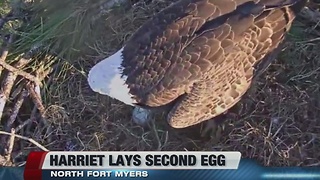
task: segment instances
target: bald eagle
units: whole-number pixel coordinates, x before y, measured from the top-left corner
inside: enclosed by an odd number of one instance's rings
[[[185,128],[212,119],[225,112],[236,104],[246,92],[257,75],[262,72],[280,51],[281,45],[296,16],[306,4],[308,0],[180,0],[161,11],[139,28],[119,51],[95,65],[89,72],[88,81],[90,86],[93,91],[115,98],[124,103],[135,107],[132,118],[137,122],[148,122],[152,108],[170,107],[167,117],[168,124],[175,128]]]

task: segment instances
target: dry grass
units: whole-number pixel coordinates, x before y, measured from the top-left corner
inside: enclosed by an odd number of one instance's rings
[[[155,118],[156,133],[150,129],[137,126],[130,120],[132,108],[108,97],[99,95],[91,91],[86,80],[86,76],[91,67],[99,61],[117,50],[143,22],[168,4],[168,0],[164,2],[157,1],[147,5],[143,4],[135,6],[129,11],[124,12],[120,10],[101,23],[105,32],[99,32],[94,44],[86,46],[91,52],[74,60],[70,63],[63,63],[52,76],[50,84],[43,89],[43,99],[46,105],[46,116],[50,130],[43,133],[42,129],[36,128],[30,136],[50,150],[83,151],[97,151],[119,150],[123,151],[168,150],[172,151],[179,150],[229,150],[241,151],[243,158],[253,158],[263,165],[270,166],[313,166],[320,165],[320,66],[320,42],[315,39],[319,34],[315,24],[299,19],[295,23],[288,40],[286,49],[262,76],[253,85],[234,110],[239,115],[234,119],[226,119],[221,137],[218,141],[207,138],[200,138],[201,125],[183,129],[173,129],[168,127],[165,121],[164,115],[160,114]],[[31,149],[23,149],[15,153],[26,155]],[[161,143],[159,147],[157,136]]]

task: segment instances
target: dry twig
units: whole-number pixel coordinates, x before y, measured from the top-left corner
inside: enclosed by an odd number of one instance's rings
[[[16,132],[20,131],[20,130],[26,126],[25,130],[25,134],[28,135],[32,134],[31,133],[32,123],[33,122],[36,120],[37,108],[35,105],[33,108],[29,119],[25,121],[17,127],[16,128]]]
[[[8,54],[8,50],[6,49],[4,49],[1,56],[0,57],[0,62],[4,61],[2,62],[4,62]],[[4,67],[0,66],[0,75],[1,75],[3,68]]]
[[[32,122],[34,119],[33,117],[32,117],[28,119],[21,124],[15,128],[16,133],[17,132],[21,130],[23,128],[28,124]]]
[[[17,100],[14,106],[13,111],[10,117],[8,123],[7,121],[6,131],[9,131],[13,124],[16,119],[17,116],[22,105],[24,101],[25,97],[27,97],[28,93],[26,90],[23,90],[20,94],[20,95]]]
[[[14,83],[18,75],[13,72],[8,72],[8,73],[4,80],[4,85],[3,83],[2,88],[0,94],[0,119],[2,116],[3,112],[7,99],[8,99],[13,86],[14,86]],[[25,66],[29,61],[29,59],[21,58],[15,65],[17,69],[19,69]]]
[[[5,157],[7,162],[11,162],[12,152],[14,144],[15,136],[15,129],[12,128],[11,131],[10,137],[8,143],[7,142],[8,148],[8,149]]]
[[[0,134],[5,135],[14,136],[21,139],[28,141],[33,144],[39,148],[44,151],[49,151],[48,149],[43,146],[39,143],[34,140],[34,139],[19,135],[15,134],[7,133],[9,132],[0,131]]]
[[[45,112],[45,108],[42,103],[41,101],[41,97],[37,93],[30,83],[26,83],[28,84],[26,86],[29,92],[32,99],[39,111],[42,117],[44,116]]]
[[[28,73],[18,69],[19,68],[16,68],[6,63],[4,62],[6,61],[0,61],[0,66],[1,66],[11,72],[15,74],[15,75],[19,75],[24,77],[24,78],[34,82],[37,84],[42,85],[41,81],[36,77]]]

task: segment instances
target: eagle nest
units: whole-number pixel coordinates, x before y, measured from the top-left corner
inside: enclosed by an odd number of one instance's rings
[[[19,166],[24,164],[25,158],[30,151],[41,150],[89,151],[104,150],[140,151],[149,150],[239,150],[244,158],[252,158],[266,166],[320,166],[319,148],[320,144],[320,51],[319,26],[320,17],[317,7],[305,8],[295,21],[287,39],[285,49],[262,76],[256,81],[235,108],[236,117],[226,120],[218,138],[200,138],[200,131],[202,124],[183,129],[173,129],[168,127],[163,114],[156,115],[154,127],[145,128],[135,125],[131,120],[131,108],[113,99],[93,93],[88,85],[86,76],[91,67],[101,59],[112,54],[125,43],[132,33],[157,12],[171,4],[171,0],[157,1],[117,1],[127,5],[115,6],[114,1],[100,0],[95,3],[85,0],[78,2],[70,0],[58,0],[53,4],[49,0],[19,1],[11,6],[0,3],[0,36],[1,40],[0,73],[1,88],[0,95],[0,116],[1,120],[0,131],[0,165],[9,166]]]

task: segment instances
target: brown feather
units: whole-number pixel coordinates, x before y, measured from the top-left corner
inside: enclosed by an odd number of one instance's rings
[[[296,15],[305,4],[306,0],[182,0],[163,10],[143,25],[129,40],[123,50],[123,74],[128,76],[126,82],[139,105],[150,107],[159,107],[175,101],[179,97],[168,116],[168,121],[171,126],[180,128],[190,126],[214,117],[226,111],[239,101],[242,95],[247,91],[261,64],[265,67],[274,56],[284,39]]]

